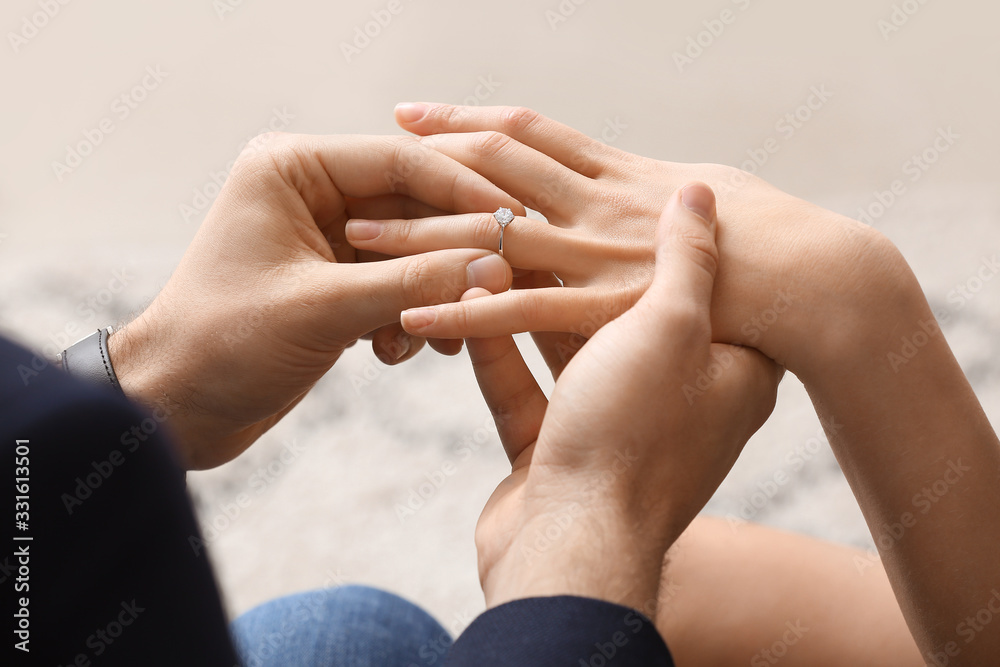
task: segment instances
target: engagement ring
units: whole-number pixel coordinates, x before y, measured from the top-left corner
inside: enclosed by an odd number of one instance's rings
[[[503,240],[505,227],[509,224],[514,221],[515,217],[510,209],[501,207],[493,214],[501,229],[499,245],[499,254],[503,257]]]

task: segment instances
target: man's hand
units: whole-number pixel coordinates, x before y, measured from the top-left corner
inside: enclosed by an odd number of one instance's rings
[[[399,327],[400,312],[407,308],[456,300],[472,286],[496,292],[508,289],[511,269],[497,254],[483,250],[448,250],[398,259],[357,251],[345,242],[344,226],[349,216],[404,217],[491,210],[501,205],[524,211],[515,201],[480,176],[442,154],[405,137],[313,137],[277,134],[261,136],[244,152],[171,280],[143,314],[109,339],[111,357],[125,393],[168,416],[187,468],[209,468],[234,458],[293,407],[356,339],[375,331],[375,348],[390,363],[415,354],[417,345]]]
[[[647,291],[632,308],[598,332],[564,368],[548,405],[510,337],[467,341],[481,388],[494,415],[513,470],[499,486],[483,511],[476,533],[481,580],[489,607],[517,598],[566,594],[597,598],[653,612],[664,553],[706,503],[731,468],[745,443],[771,413],[782,370],[754,349],[712,344],[711,305],[718,260],[714,197],[707,185],[691,184],[672,197],[657,230],[655,278]],[[465,297],[485,296],[485,291],[473,290]]]

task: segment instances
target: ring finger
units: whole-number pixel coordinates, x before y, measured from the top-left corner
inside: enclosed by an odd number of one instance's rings
[[[350,220],[346,227],[346,239],[354,248],[395,256],[410,255],[451,248],[478,248],[499,251],[501,228],[494,216],[487,213],[423,218],[414,220]],[[561,274],[578,272],[600,261],[603,256],[602,249],[594,241],[579,233],[527,218],[516,218],[503,229],[503,255],[512,266],[533,271],[543,271]]]

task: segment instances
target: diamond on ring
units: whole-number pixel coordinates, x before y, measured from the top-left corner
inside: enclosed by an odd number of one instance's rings
[[[503,257],[503,239],[505,227],[514,221],[515,217],[512,211],[507,208],[500,207],[493,215],[495,219],[499,224],[501,229],[499,245],[499,254]]]
[[[504,227],[512,222],[515,217],[510,209],[501,207],[494,213],[494,217],[501,226]]]

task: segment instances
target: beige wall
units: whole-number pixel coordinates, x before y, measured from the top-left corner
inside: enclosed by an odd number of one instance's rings
[[[842,209],[853,213],[868,192],[893,180],[906,157],[930,144],[938,126],[954,125],[963,140],[920,184],[920,189],[953,184],[991,185],[998,181],[1000,49],[996,36],[1000,5],[985,1],[909,0],[920,11],[885,40],[876,22],[891,17],[893,2],[864,0],[818,3],[795,0],[718,0],[700,3],[593,0],[474,2],[455,0],[397,0],[401,10],[349,64],[341,49],[389,1],[320,2],[245,0],[219,17],[220,0],[150,3],[73,0],[15,53],[8,33],[23,31],[23,19],[40,10],[36,0],[5,1],[0,66],[5,91],[0,130],[0,208],[6,233],[27,239],[112,233],[182,246],[196,226],[183,220],[177,208],[232,158],[245,137],[270,120],[275,106],[294,115],[288,130],[318,133],[395,131],[390,112],[395,101],[412,99],[458,101],[474,96],[481,77],[500,84],[485,103],[529,105],[596,136],[609,118],[628,125],[617,144],[631,151],[674,160],[736,163],[773,133],[776,120],[802,103],[813,85],[826,85],[834,97],[760,172],[778,185],[814,199],[843,197]],[[51,166],[106,115],[117,127],[83,164],[60,183]],[[672,57],[725,9],[735,18],[694,63],[681,72]],[[146,66],[160,67],[168,76],[123,121],[111,111],[113,101],[141,81]]]

